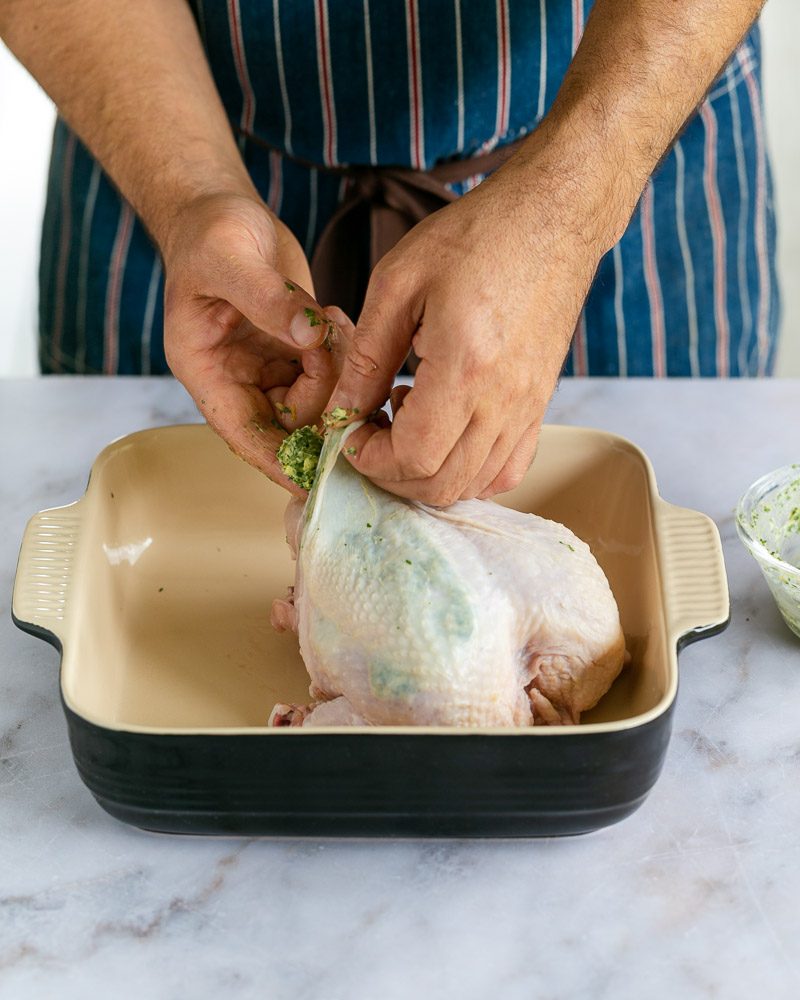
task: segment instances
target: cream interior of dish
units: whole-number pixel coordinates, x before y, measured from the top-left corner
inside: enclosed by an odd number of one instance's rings
[[[264,726],[274,702],[307,702],[307,676],[293,635],[275,633],[268,622],[272,597],[283,596],[294,575],[282,521],[287,494],[238,459],[206,427],[190,426],[143,432],[107,448],[96,462],[83,506],[83,525],[69,601],[69,622],[64,636],[63,687],[69,706],[93,721],[112,726],[134,725],[173,728]],[[566,427],[545,427],[536,461],[522,484],[502,502],[562,521],[589,543],[607,575],[618,602],[632,662],[599,705],[583,717],[583,723],[619,721],[654,709],[669,686],[669,664],[653,527],[653,512],[646,463],[636,450],[611,434]]]

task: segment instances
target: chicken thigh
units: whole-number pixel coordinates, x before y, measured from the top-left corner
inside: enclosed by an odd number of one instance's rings
[[[305,505],[294,499],[287,512],[288,536],[297,557],[296,581],[290,597],[273,605],[272,622],[279,629],[296,628],[303,658],[311,678],[309,706],[276,705],[270,718],[271,725],[412,725],[488,727],[578,723],[581,713],[596,704],[621,670],[625,653],[618,611],[609,584],[587,545],[561,524],[480,500],[460,501],[443,510],[404,500],[375,487],[338,454],[351,428],[328,431],[313,489]]]

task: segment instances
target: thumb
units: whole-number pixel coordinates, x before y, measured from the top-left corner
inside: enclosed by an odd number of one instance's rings
[[[218,271],[210,290],[211,294],[228,302],[255,326],[281,342],[306,350],[320,346],[329,332],[331,323],[316,300],[305,289],[270,266],[258,252],[244,256],[239,255],[226,257],[223,266]]]
[[[327,406],[329,412],[338,407],[365,416],[383,405],[391,392],[395,376],[409,352],[412,340],[417,328],[417,317],[406,294],[384,282],[378,284],[373,279],[370,283],[361,315],[353,333],[338,382]]]

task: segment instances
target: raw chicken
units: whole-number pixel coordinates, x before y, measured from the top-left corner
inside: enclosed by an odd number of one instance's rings
[[[596,704],[621,670],[625,653],[617,606],[606,579],[587,545],[561,524],[479,500],[461,501],[444,510],[400,499],[374,486],[338,455],[352,427],[327,432],[315,485],[305,506],[293,499],[287,512],[288,537],[297,557],[296,583],[288,599],[274,602],[271,622],[280,630],[295,628],[311,681],[309,706],[276,705],[269,720],[272,725],[411,725],[483,727],[578,723],[581,712]]]

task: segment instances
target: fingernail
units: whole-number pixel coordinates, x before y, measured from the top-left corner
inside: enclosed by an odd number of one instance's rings
[[[295,343],[302,347],[307,348],[317,344],[320,340],[322,335],[327,328],[323,319],[312,309],[308,308],[302,313],[295,314],[290,323],[290,334]]]

